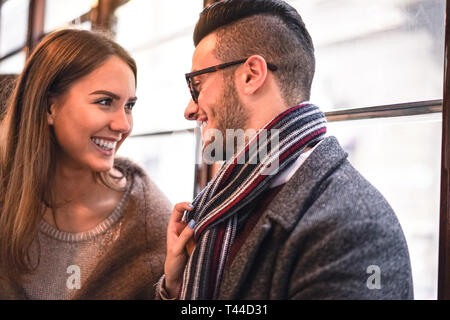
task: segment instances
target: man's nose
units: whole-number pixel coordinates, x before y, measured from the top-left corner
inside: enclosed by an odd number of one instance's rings
[[[198,116],[198,105],[191,99],[188,105],[185,110],[184,115],[187,120],[197,120]]]

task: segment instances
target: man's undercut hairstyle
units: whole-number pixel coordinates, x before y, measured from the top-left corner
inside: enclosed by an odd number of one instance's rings
[[[197,46],[203,38],[214,32],[216,33],[217,41],[214,54],[220,61],[227,62],[242,59],[254,55],[261,55],[267,62],[276,65],[277,70],[273,73],[281,92],[282,97],[287,105],[294,105],[310,98],[311,86],[315,70],[314,47],[310,36],[301,17],[295,9],[283,1],[277,0],[223,0],[206,7],[201,14],[194,31],[194,45]]]

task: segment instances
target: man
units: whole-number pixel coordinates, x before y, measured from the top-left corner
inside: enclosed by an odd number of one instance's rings
[[[232,141],[225,138],[228,130],[259,131],[256,135],[246,140],[246,147],[237,149],[204,190],[196,198],[189,209],[186,203],[176,205],[168,230],[168,249],[164,275],[157,290],[163,298],[198,299],[413,299],[413,291],[410,261],[406,242],[400,225],[393,211],[382,195],[351,166],[344,151],[334,137],[325,137],[326,123],[323,113],[308,101],[315,67],[314,50],[312,41],[297,11],[281,0],[224,0],[203,9],[194,32],[195,49],[191,73],[185,75],[193,98],[185,110],[185,117],[200,123],[205,147],[224,142],[225,149],[230,150]],[[193,234],[196,248],[188,253],[184,247]],[[256,164],[250,161],[267,148]],[[185,209],[187,217],[181,218]]]

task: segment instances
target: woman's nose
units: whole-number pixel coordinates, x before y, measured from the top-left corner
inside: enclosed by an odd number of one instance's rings
[[[131,131],[132,126],[132,122],[131,115],[128,115],[125,110],[118,110],[118,111],[114,113],[113,118],[110,124],[110,126],[111,130],[116,131],[123,133],[127,133]]]

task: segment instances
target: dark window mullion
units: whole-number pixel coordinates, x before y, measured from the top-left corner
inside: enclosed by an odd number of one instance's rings
[[[23,50],[24,50],[25,46],[21,46],[23,47],[13,50],[1,57],[0,58],[0,62],[2,62],[2,61],[11,57],[19,53]]]
[[[445,38],[444,91],[443,114],[442,128],[441,183],[440,218],[439,245],[439,260],[438,283],[438,299],[450,300],[450,152],[449,148],[450,140],[450,71],[448,61],[450,57],[450,0],[446,0]]]
[[[27,58],[30,55],[34,48],[39,42],[41,38],[44,33],[45,6],[45,0],[30,0],[29,5],[28,29],[27,33],[26,46],[27,50],[26,54]]]

